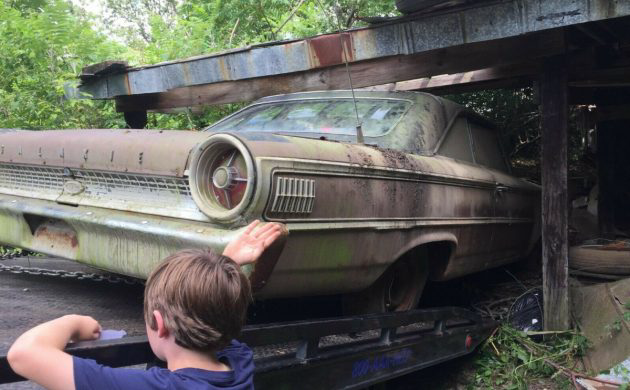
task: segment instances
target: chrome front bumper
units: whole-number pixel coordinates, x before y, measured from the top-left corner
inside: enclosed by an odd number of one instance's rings
[[[220,253],[223,249],[242,229],[231,229],[217,227],[206,223],[113,210],[82,206],[77,207],[64,205],[49,201],[5,195],[0,195],[0,242],[9,245],[78,261],[102,269],[139,278],[146,278],[150,272],[162,259],[178,250],[186,248],[210,248]],[[253,267],[247,266],[242,268],[249,276],[253,271]]]

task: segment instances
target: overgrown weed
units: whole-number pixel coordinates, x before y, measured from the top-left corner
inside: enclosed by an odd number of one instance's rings
[[[566,373],[576,369],[579,362],[579,357],[583,355],[588,345],[587,339],[576,331],[546,333],[542,342],[535,341],[524,332],[515,329],[508,325],[501,325],[495,332],[483,345],[475,361],[476,371],[471,388],[516,389],[526,389],[531,382],[540,379],[552,380],[557,389],[572,387],[572,382]]]

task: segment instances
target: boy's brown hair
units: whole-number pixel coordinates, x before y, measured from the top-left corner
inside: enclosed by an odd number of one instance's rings
[[[236,263],[227,257],[208,250],[189,249],[180,251],[168,257],[153,270],[146,283],[144,298],[144,313],[145,321],[152,330],[157,328],[153,314],[154,309],[162,314],[165,328],[173,333],[176,343],[182,347],[194,350],[213,351],[224,348],[234,338],[238,336],[245,320],[248,303],[251,299],[251,289],[247,278]]]

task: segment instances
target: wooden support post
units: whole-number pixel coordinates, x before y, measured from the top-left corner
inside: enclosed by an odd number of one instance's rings
[[[544,330],[565,330],[570,328],[568,278],[568,244],[567,227],[568,209],[567,172],[568,116],[566,59],[561,56],[548,58],[544,62],[540,81],[542,152],[542,234],[544,321]]]

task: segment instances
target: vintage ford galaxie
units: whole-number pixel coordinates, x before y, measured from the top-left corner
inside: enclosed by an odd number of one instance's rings
[[[427,279],[446,280],[514,261],[528,253],[539,236],[539,187],[510,175],[493,126],[484,119],[447,100],[424,93],[356,92],[356,106],[349,91],[290,94],[264,98],[202,131],[100,130],[0,131],[0,242],[71,259],[113,272],[143,278],[166,255],[184,247],[209,247],[220,250],[252,219],[285,222],[291,235],[284,242],[268,251],[254,267],[247,268],[258,298],[343,294],[349,311],[405,310],[415,306]],[[356,143],[356,114],[362,123],[365,143]]]

